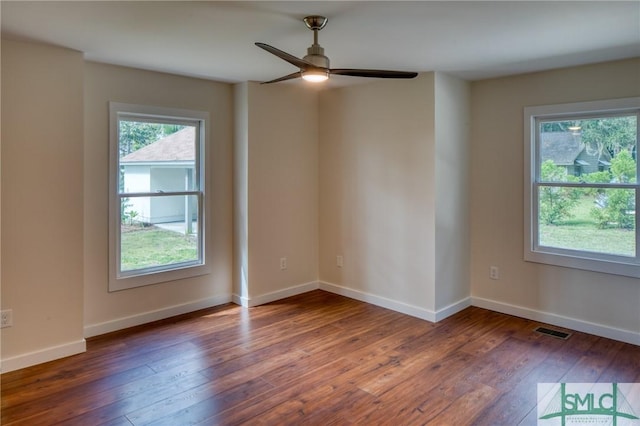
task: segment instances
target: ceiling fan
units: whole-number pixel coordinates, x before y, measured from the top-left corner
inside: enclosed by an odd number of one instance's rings
[[[314,42],[307,50],[307,55],[301,59],[267,44],[258,42],[254,43],[259,47],[299,68],[300,70],[279,78],[264,82],[262,84],[274,83],[301,77],[307,81],[320,82],[327,80],[330,75],[342,75],[360,77],[407,79],[416,77],[418,74],[414,72],[362,69],[334,68],[330,68],[328,57],[324,55],[324,48],[318,44],[318,32],[326,26],[328,19],[322,16],[313,15],[303,18],[305,24],[314,34]]]

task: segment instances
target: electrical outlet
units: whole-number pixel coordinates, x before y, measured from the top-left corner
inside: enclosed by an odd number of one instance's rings
[[[280,257],[280,269],[282,270],[286,270],[287,268],[287,259],[286,257],[282,257],[281,259]]]
[[[341,255],[337,255],[336,258],[336,263],[337,267],[342,268],[344,264],[343,260],[343,256]]]
[[[490,266],[490,271],[489,275],[490,279],[497,280],[499,279],[499,268],[496,266]]]
[[[9,309],[8,310],[4,310],[0,311],[0,328],[12,327],[13,323],[13,318],[12,311],[13,310]]]

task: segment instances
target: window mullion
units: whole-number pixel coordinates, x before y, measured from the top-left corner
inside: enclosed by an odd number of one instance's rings
[[[120,193],[119,196],[128,198],[143,197],[157,197],[180,196],[197,195],[202,192],[198,190],[193,190],[191,191],[172,191],[150,192],[144,192]]]
[[[547,181],[538,182],[540,185],[548,187],[560,187],[583,188],[587,189],[591,188],[612,189],[633,189],[637,186],[632,183],[594,183],[572,182],[559,181],[553,182]]]

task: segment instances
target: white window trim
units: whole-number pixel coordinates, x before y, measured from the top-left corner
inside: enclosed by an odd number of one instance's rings
[[[618,113],[626,111],[637,112],[640,107],[640,97],[564,104],[524,107],[524,114],[524,259],[527,261],[611,274],[640,278],[640,243],[639,239],[640,231],[638,224],[640,214],[636,216],[636,258],[623,258],[619,256],[610,256],[582,251],[558,249],[547,247],[536,246],[537,220],[537,212],[536,198],[533,190],[536,177],[537,146],[536,137],[537,130],[535,124],[536,118],[565,116],[570,117],[581,114],[597,114]],[[640,188],[640,181],[634,186],[629,187],[636,190],[636,200],[640,200],[638,196]]]
[[[110,122],[109,127],[109,243],[109,292],[124,290],[148,285],[194,277],[211,273],[211,253],[210,225],[207,217],[210,210],[210,190],[207,182],[211,173],[208,150],[209,116],[207,112],[183,109],[110,102],[109,107]],[[201,247],[201,260],[196,264],[188,263],[172,265],[171,269],[156,270],[149,268],[135,274],[119,274],[119,260],[120,210],[118,193],[119,189],[119,161],[118,121],[120,115],[166,119],[170,121],[181,120],[202,123],[199,134],[200,138],[200,151],[196,157],[199,162],[201,175],[199,179],[202,198],[198,214],[198,229]]]

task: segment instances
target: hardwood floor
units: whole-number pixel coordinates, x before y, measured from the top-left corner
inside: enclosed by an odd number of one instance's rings
[[[538,323],[473,307],[435,324],[319,290],[247,310],[231,304],[89,339],[86,353],[2,375],[2,425],[189,425],[411,425],[536,425],[537,382],[640,382],[640,347],[577,332],[565,341],[533,332]]]

